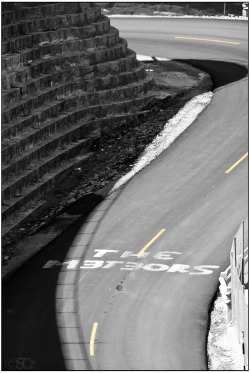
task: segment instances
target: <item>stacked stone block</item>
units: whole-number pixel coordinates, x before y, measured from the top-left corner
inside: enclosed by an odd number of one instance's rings
[[[120,38],[118,30],[110,26],[110,20],[102,15],[100,7],[92,3],[2,3],[2,218],[6,227],[11,227],[22,211],[33,211],[39,203],[39,199],[52,189],[76,167],[91,156],[91,147],[105,129],[112,130],[112,126],[129,117],[133,118],[136,113],[154,100],[152,78],[146,76],[146,72],[136,59],[135,53],[128,49],[126,40]]]

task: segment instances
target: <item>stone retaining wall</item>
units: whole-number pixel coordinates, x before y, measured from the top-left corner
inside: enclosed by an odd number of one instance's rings
[[[147,76],[145,70],[136,59],[135,53],[128,49],[126,41],[120,38],[118,30],[110,26],[110,20],[101,14],[101,8],[93,3],[2,3],[2,213],[4,232],[8,233],[18,221],[19,213],[28,210],[32,213],[36,208],[36,203],[71,171],[74,167],[78,166],[92,155],[91,149],[96,140],[100,138],[103,130],[110,130],[126,117],[131,118],[148,104],[154,102],[153,79]]]

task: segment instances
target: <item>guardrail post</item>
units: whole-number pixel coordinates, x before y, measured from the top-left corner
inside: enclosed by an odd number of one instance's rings
[[[242,252],[242,267],[241,282],[243,286],[244,284],[244,248],[245,250],[244,243],[245,231],[245,227],[244,220],[242,220],[242,245],[243,243]]]
[[[241,282],[243,286],[244,284],[244,253],[243,251],[242,265]]]
[[[234,239],[234,253],[235,265],[235,269],[237,266],[237,259],[236,244],[236,237],[234,237],[233,241]]]

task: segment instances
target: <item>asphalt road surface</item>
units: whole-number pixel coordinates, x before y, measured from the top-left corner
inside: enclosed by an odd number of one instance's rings
[[[107,212],[94,232],[90,246],[85,246],[80,223],[57,240],[23,267],[3,290],[3,367],[19,369],[17,358],[29,358],[19,363],[33,364],[32,368],[38,370],[63,370],[67,366],[62,355],[62,344],[67,345],[67,335],[58,332],[55,307],[55,297],[60,266],[53,266],[50,270],[42,268],[49,260],[63,261],[74,242],[76,234],[80,230],[80,238],[77,245],[82,254],[78,276],[78,283],[74,290],[75,308],[79,322],[78,330],[84,342],[80,344],[86,369],[103,370],[207,370],[206,347],[209,307],[217,289],[219,273],[229,265],[229,255],[232,239],[241,221],[248,214],[248,157],[243,158],[229,173],[225,172],[248,152],[248,105],[246,68],[248,60],[247,22],[202,20],[134,19],[111,19],[111,24],[120,29],[120,35],[128,40],[129,47],[141,54],[158,56],[187,61],[211,73],[215,84],[214,96],[210,104],[190,127],[162,154],[128,183],[114,198]],[[218,41],[183,39],[183,37],[214,40]]]

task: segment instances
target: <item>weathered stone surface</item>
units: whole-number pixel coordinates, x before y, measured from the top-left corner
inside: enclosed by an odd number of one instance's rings
[[[100,7],[92,3],[17,3],[2,3],[2,199],[3,203],[2,214],[4,221],[18,220],[18,214],[36,205],[37,201],[67,175],[73,167],[88,158],[89,151],[105,129],[110,131],[122,121],[132,119],[135,113],[154,101],[153,78],[146,76],[145,70],[136,59],[135,53],[127,48],[127,42],[119,37],[119,31],[110,26],[110,20],[102,15]]]

